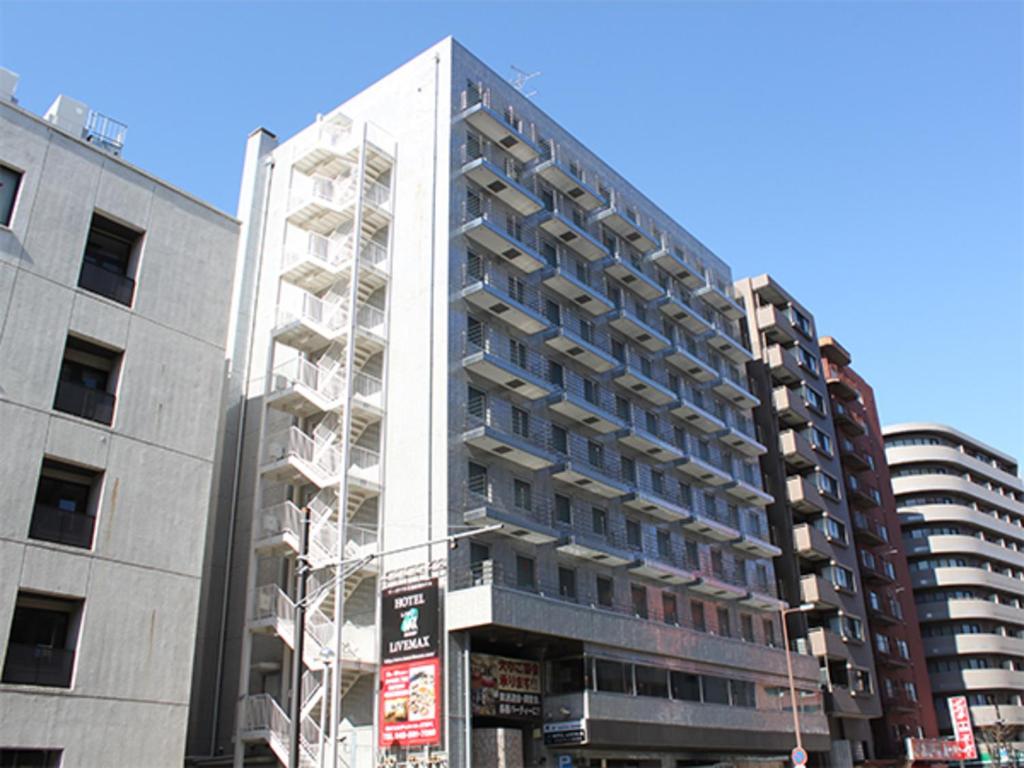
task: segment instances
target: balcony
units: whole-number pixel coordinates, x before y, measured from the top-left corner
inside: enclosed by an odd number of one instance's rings
[[[67,510],[44,504],[36,504],[33,509],[29,534],[29,538],[85,549],[91,549],[95,524],[95,517],[81,512]]]
[[[294,143],[292,167],[302,173],[308,175],[315,174],[334,176],[355,166],[358,161],[358,152],[362,137],[356,132],[352,132],[351,120],[338,116],[332,119],[319,121],[316,127],[312,128]]]
[[[241,699],[238,716],[239,728],[239,739],[244,742],[264,742],[281,763],[286,765],[289,761],[289,751],[291,724],[289,716],[269,693],[251,694]],[[304,768],[313,768],[324,755],[320,755],[320,728],[311,716],[305,716],[300,722],[300,736],[299,767]]]
[[[612,256],[602,262],[605,273],[632,291],[644,301],[650,301],[662,296],[664,292],[662,288],[655,279],[644,272],[642,266],[643,260],[637,255],[635,263],[629,255],[617,250]]]
[[[342,225],[354,218],[358,188],[354,176],[329,177],[320,175],[308,176],[301,174],[294,174],[287,219],[293,225],[327,236]]]
[[[627,570],[634,575],[650,579],[662,583],[676,586],[685,585],[693,585],[699,582],[700,577],[692,571],[661,558],[647,557],[639,557],[628,565]]]
[[[109,426],[113,421],[116,399],[114,395],[102,389],[95,389],[74,381],[63,379],[58,382],[53,408],[58,411],[76,416]]]
[[[757,308],[756,313],[756,323],[768,342],[777,345],[789,346],[797,342],[797,335],[790,319],[786,311],[772,304],[768,304]]]
[[[663,313],[692,334],[703,334],[712,328],[711,322],[704,318],[694,306],[695,302],[689,292],[684,289],[680,289],[677,285],[670,283],[665,289],[667,294],[660,299],[656,300],[656,305]]]
[[[727,327],[719,321],[714,321],[714,331],[707,334],[706,344],[717,351],[732,363],[742,366],[754,358],[752,353],[740,340],[732,328]]]
[[[591,273],[591,265],[578,257],[570,254],[559,248],[559,252],[549,260],[550,267],[545,270],[543,284],[550,290],[568,300],[594,317],[602,315],[611,310],[613,305],[605,295],[599,281]]]
[[[750,556],[761,558],[771,558],[778,557],[781,553],[781,549],[771,542],[766,518],[759,514],[747,513],[742,526],[743,532],[740,538],[732,540],[731,544],[733,548]]]
[[[664,243],[647,256],[647,260],[653,263],[687,287],[692,289],[702,287],[705,283],[705,278],[698,268],[692,265],[687,261],[685,253],[680,249]]]
[[[726,399],[742,409],[747,409],[755,407],[760,404],[760,400],[748,389],[748,384],[742,376],[733,371],[725,371],[711,385],[712,389]]]
[[[516,276],[504,270],[487,260],[478,257],[470,259],[463,267],[462,288],[458,295],[470,305],[509,325],[528,336],[548,328],[550,324],[541,312],[542,300],[537,288],[524,282]]]
[[[730,473],[712,464],[710,459],[691,455],[674,465],[678,471],[707,485],[719,487],[729,484],[733,479]]]
[[[264,478],[293,485],[314,484],[321,489],[340,483],[342,455],[337,446],[324,440],[317,440],[306,434],[297,426],[264,437],[265,455],[261,467],[261,473]]]
[[[702,393],[695,390],[688,390],[668,412],[682,422],[695,428],[707,434],[718,434],[726,429],[726,424],[721,419],[704,409]]]
[[[512,539],[537,545],[548,544],[558,540],[562,536],[551,524],[551,510],[547,504],[538,499],[526,498],[517,499],[485,480],[471,479],[463,503],[463,520],[468,525],[479,526],[502,525],[499,533]]]
[[[740,571],[723,567],[716,567],[712,562],[702,562],[700,569],[700,579],[695,583],[688,586],[690,590],[707,595],[716,599],[728,601],[741,600],[745,598],[750,594],[747,587],[745,575]]]
[[[632,393],[636,394],[656,406],[662,406],[674,402],[677,398],[670,388],[664,383],[655,379],[651,369],[644,370],[642,365],[631,361],[624,364],[614,375],[614,382]]]
[[[608,204],[604,207],[599,209],[590,216],[590,222],[597,224],[602,224],[617,234],[641,252],[646,252],[656,247],[658,243],[657,238],[640,225],[636,213],[619,202],[616,194],[612,191]]]
[[[840,635],[824,627],[815,627],[808,631],[809,646],[812,655],[820,658],[849,659],[849,651]]]
[[[770,371],[773,381],[778,384],[789,385],[795,385],[802,381],[803,373],[793,353],[778,344],[773,344],[766,349],[766,363]]]
[[[838,610],[842,607],[838,594],[834,585],[823,577],[816,574],[808,574],[800,577],[801,602],[813,604],[817,610]]]
[[[855,536],[859,541],[870,546],[876,546],[887,543],[887,539],[883,538],[879,523],[861,511],[854,511],[851,517]]]
[[[745,316],[745,309],[731,296],[731,288],[723,283],[716,282],[713,277],[709,277],[708,283],[702,288],[697,289],[694,295],[703,300],[720,311],[730,320],[737,320]]]
[[[2,675],[2,683],[9,684],[44,686],[49,687],[70,688],[74,666],[75,654],[74,649],[50,647],[45,645],[33,645],[11,642],[7,646]]]
[[[782,426],[802,428],[812,421],[811,413],[800,391],[783,387],[776,387],[773,391],[773,405]]]
[[[629,494],[622,498],[622,506],[667,522],[686,522],[693,519],[692,513],[688,510],[686,502],[682,498],[667,493],[663,490],[656,494],[648,483],[642,488]]]
[[[453,234],[465,236],[470,241],[503,259],[525,273],[531,273],[543,267],[544,261],[535,249],[536,233],[525,227],[519,214],[491,199],[471,194],[463,204],[461,224]]]
[[[809,440],[803,432],[793,429],[789,429],[780,432],[780,449],[787,466],[799,470],[809,469],[817,465],[817,459]]]
[[[895,573],[891,562],[876,556],[868,550],[861,550],[860,567],[861,576],[866,582],[884,585],[892,584],[895,580]]]
[[[322,298],[298,289],[282,291],[277,309],[276,322],[271,334],[276,342],[310,354],[315,354],[326,348],[347,330],[348,320],[347,308],[342,300],[336,297]]]
[[[742,479],[738,479],[725,486],[726,493],[731,497],[743,503],[751,506],[762,507],[766,506],[774,500],[772,495],[759,488],[755,485]]]
[[[617,367],[619,363],[610,353],[611,340],[606,330],[595,326],[572,313],[563,310],[561,314],[562,326],[545,337],[545,344],[552,349],[566,356],[598,374],[603,374]]]
[[[854,443],[849,439],[844,437],[840,441],[840,450],[842,462],[851,470],[856,471],[862,471],[874,469],[874,462],[871,456],[866,452],[858,449]]]
[[[864,434],[868,431],[861,417],[851,411],[849,407],[837,401],[834,401],[832,410],[834,422],[849,436],[856,437]]]
[[[686,339],[685,344],[675,344],[664,355],[664,361],[700,383],[711,381],[718,377],[718,372],[708,363],[698,356],[698,347],[692,339]]]
[[[507,152],[522,163],[527,163],[541,156],[541,149],[521,131],[517,121],[515,125],[489,106],[490,101],[488,93],[483,93],[479,101],[470,105],[454,118],[464,121],[488,139],[500,146]]]
[[[589,441],[581,435],[569,433],[565,461],[553,470],[551,478],[597,495],[608,498],[619,498],[629,493],[630,488],[621,478],[621,461],[618,451],[606,445]]]
[[[879,492],[876,488],[865,483],[859,480],[854,475],[847,475],[847,484],[849,500],[852,505],[860,509],[868,509],[876,507],[881,504],[881,498]]]
[[[476,326],[465,333],[462,340],[463,366],[470,372],[531,400],[550,395],[555,388],[543,378],[544,371],[543,358],[517,341],[484,326]]]
[[[560,206],[540,213],[538,221],[538,227],[588,261],[592,262],[609,257],[609,253],[605,246],[588,231],[585,215],[576,209],[565,212]]]
[[[627,422],[627,427],[617,434],[619,443],[650,458],[656,463],[664,463],[682,459],[685,453],[684,449],[676,445],[674,433],[662,419],[652,424],[648,423],[645,415],[634,408]]]
[[[585,181],[583,172],[576,162],[565,157],[561,149],[549,141],[542,151],[541,157],[532,170],[533,174],[542,178],[549,184],[572,200],[583,209],[587,211],[606,205],[607,201],[601,193]]]
[[[830,393],[839,399],[847,401],[857,400],[858,396],[857,390],[842,376],[831,375],[826,378],[828,388]]]
[[[268,406],[301,417],[308,417],[317,413],[326,413],[339,407],[344,389],[344,380],[343,371],[336,367],[327,368],[303,358],[296,357],[276,367],[271,374],[266,400]]]
[[[556,543],[556,549],[563,554],[583,560],[611,567],[619,567],[635,561],[635,552],[627,551],[608,541],[606,537],[591,533],[576,532],[564,535]]]
[[[787,499],[791,507],[796,511],[806,514],[819,514],[825,511],[825,506],[821,498],[821,494],[813,481],[807,476],[796,475],[787,477],[786,483]]]
[[[635,308],[627,305],[613,310],[607,324],[650,352],[658,352],[670,346],[671,342],[666,336],[649,324],[645,315]]]
[[[341,279],[350,276],[354,259],[355,238],[351,236],[326,236],[313,232],[302,232],[300,236],[291,235],[297,230],[290,230],[290,235],[282,261],[281,279],[312,294],[321,293]],[[386,281],[389,268],[389,256],[386,244],[370,240],[363,240],[360,244],[359,262],[361,279],[373,288],[382,286]]]
[[[494,144],[473,139],[459,146],[460,173],[491,194],[497,199],[521,215],[528,216],[541,209],[543,205],[539,198],[527,187],[522,183],[522,169],[521,162],[499,150]]]
[[[573,420],[586,427],[602,434],[607,434],[625,428],[625,422],[615,414],[615,398],[608,390],[585,380],[573,371],[565,370],[564,375],[564,390],[548,401],[548,407],[553,411]]]
[[[809,561],[827,561],[831,559],[833,554],[831,545],[823,532],[810,523],[801,523],[793,527],[793,533],[794,549],[799,556]]]
[[[767,448],[748,432],[754,431],[752,425],[746,425],[742,428],[731,425],[717,435],[722,443],[741,454],[748,457],[757,457],[766,453]]]
[[[557,458],[550,448],[551,427],[547,421],[522,412],[517,415],[511,403],[491,397],[485,403],[475,403],[467,410],[465,428],[461,438],[467,445],[498,457],[526,470],[537,471],[552,466]]]

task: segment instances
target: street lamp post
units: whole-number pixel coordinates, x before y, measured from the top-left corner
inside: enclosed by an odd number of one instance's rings
[[[780,607],[780,611],[786,660],[788,681],[790,693],[796,743],[796,749],[802,750],[802,738],[800,729],[798,705],[793,670],[787,622],[787,615],[794,613],[804,613],[814,609],[814,604],[805,603],[797,606],[788,608]]]

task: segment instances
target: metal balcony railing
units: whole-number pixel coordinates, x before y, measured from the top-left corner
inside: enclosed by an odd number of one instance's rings
[[[266,462],[271,463],[292,458],[305,463],[316,472],[332,476],[340,470],[341,462],[341,454],[337,446],[321,443],[305,433],[299,427],[293,426],[285,430],[270,434],[265,438],[266,448]]]
[[[650,413],[631,404],[628,410],[618,414],[628,426],[645,435],[675,447],[686,453],[686,446],[685,433],[677,434],[667,417]]]
[[[589,320],[581,313],[576,310],[562,307],[560,311],[561,325],[563,329],[576,335],[585,342],[607,354],[611,355],[611,338],[606,328],[598,325]]]
[[[331,333],[337,333],[345,327],[348,318],[347,309],[339,298],[328,300],[301,290],[283,291],[277,307],[277,326],[282,327],[297,321],[312,325],[318,325]]]
[[[341,396],[344,383],[342,372],[322,367],[304,358],[294,358],[275,367],[271,376],[270,392],[274,393],[302,386],[311,390],[328,401],[334,401]]]
[[[514,182],[522,184],[523,166],[519,161],[511,157],[493,143],[484,139],[476,140],[471,139],[459,146],[458,155],[462,165],[469,163],[482,158],[493,164],[507,177]]]
[[[349,450],[349,474],[363,481],[380,485],[381,479],[381,462],[380,455],[377,451],[361,446],[351,446]]]
[[[462,267],[462,287],[467,287],[481,282],[493,288],[510,299],[533,310],[538,314],[542,314],[544,303],[536,286],[528,283],[512,271],[503,268],[490,259],[473,254]]]
[[[319,175],[307,176],[300,174],[295,174],[293,181],[293,187],[290,198],[291,207],[296,208],[313,203],[330,206],[336,208],[342,208],[353,202],[356,196],[356,190],[355,177],[350,175],[335,178]]]
[[[69,380],[59,380],[53,409],[107,425],[112,423],[116,399],[114,395],[104,390],[94,389]]]
[[[563,369],[563,388],[566,393],[582,400],[597,410],[601,411],[614,421],[621,418],[617,412],[617,402],[615,396],[608,387],[588,379],[569,369]]]
[[[531,225],[526,223],[523,217],[518,214],[512,209],[502,204],[495,199],[478,195],[472,195],[465,200],[462,205],[460,224],[465,224],[479,219],[483,219],[493,224],[499,231],[503,232],[512,240],[518,243],[526,250],[535,252],[538,240],[536,229]]]
[[[392,199],[391,194],[391,187],[375,180],[367,180],[365,186],[365,194],[364,198],[365,202],[374,206],[379,209],[390,212]]]
[[[481,324],[468,329],[463,335],[462,352],[466,356],[482,352],[503,361],[535,378],[544,378],[546,373],[545,359],[537,353],[520,342],[487,326]]]
[[[617,483],[635,484],[635,478],[630,477],[623,468],[622,457],[621,453],[612,445],[589,439],[576,433],[568,433],[564,451],[561,446],[555,446],[556,451],[574,462],[598,472]]]
[[[131,306],[135,287],[135,280],[122,273],[113,272],[85,259],[82,264],[78,284],[82,288],[115,301],[126,306]]]
[[[486,506],[499,511],[515,515],[535,522],[546,527],[551,527],[553,523],[551,503],[547,496],[524,490],[517,492],[515,488],[489,479],[485,476],[476,476],[469,479],[464,498],[464,509],[474,509]]]
[[[466,429],[473,429],[483,426],[491,427],[502,432],[513,435],[545,452],[552,451],[551,432],[551,425],[548,420],[514,407],[511,403],[494,396],[488,396],[485,401],[472,402],[466,412]]]

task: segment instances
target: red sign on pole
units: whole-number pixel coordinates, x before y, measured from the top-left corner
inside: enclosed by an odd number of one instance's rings
[[[958,747],[959,754],[957,759],[964,760],[974,760],[978,757],[970,716],[970,711],[966,697],[962,696],[948,698],[948,703],[953,729],[953,735]]]
[[[440,743],[440,660],[435,657],[424,660],[385,665],[381,669],[380,710],[380,747],[430,745]]]

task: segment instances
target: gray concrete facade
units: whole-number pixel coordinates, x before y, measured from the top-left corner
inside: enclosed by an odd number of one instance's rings
[[[0,488],[0,658],[5,667],[0,689],[0,753],[15,749],[61,750],[63,768],[100,768],[117,765],[180,766],[183,758],[193,652],[223,373],[225,347],[239,224],[224,214],[8,101],[0,104],[0,164],[19,177],[12,217],[0,230],[0,435]],[[135,288],[126,304],[78,285],[94,212],[138,235],[130,269]],[[110,424],[98,422],[87,398],[58,411],[65,344],[70,336],[104,351],[115,362],[102,400],[113,408]],[[92,476],[86,535],[71,543],[62,509],[49,507],[40,488],[43,459]],[[59,605],[70,610],[70,626],[60,647],[25,640],[25,607]]]

